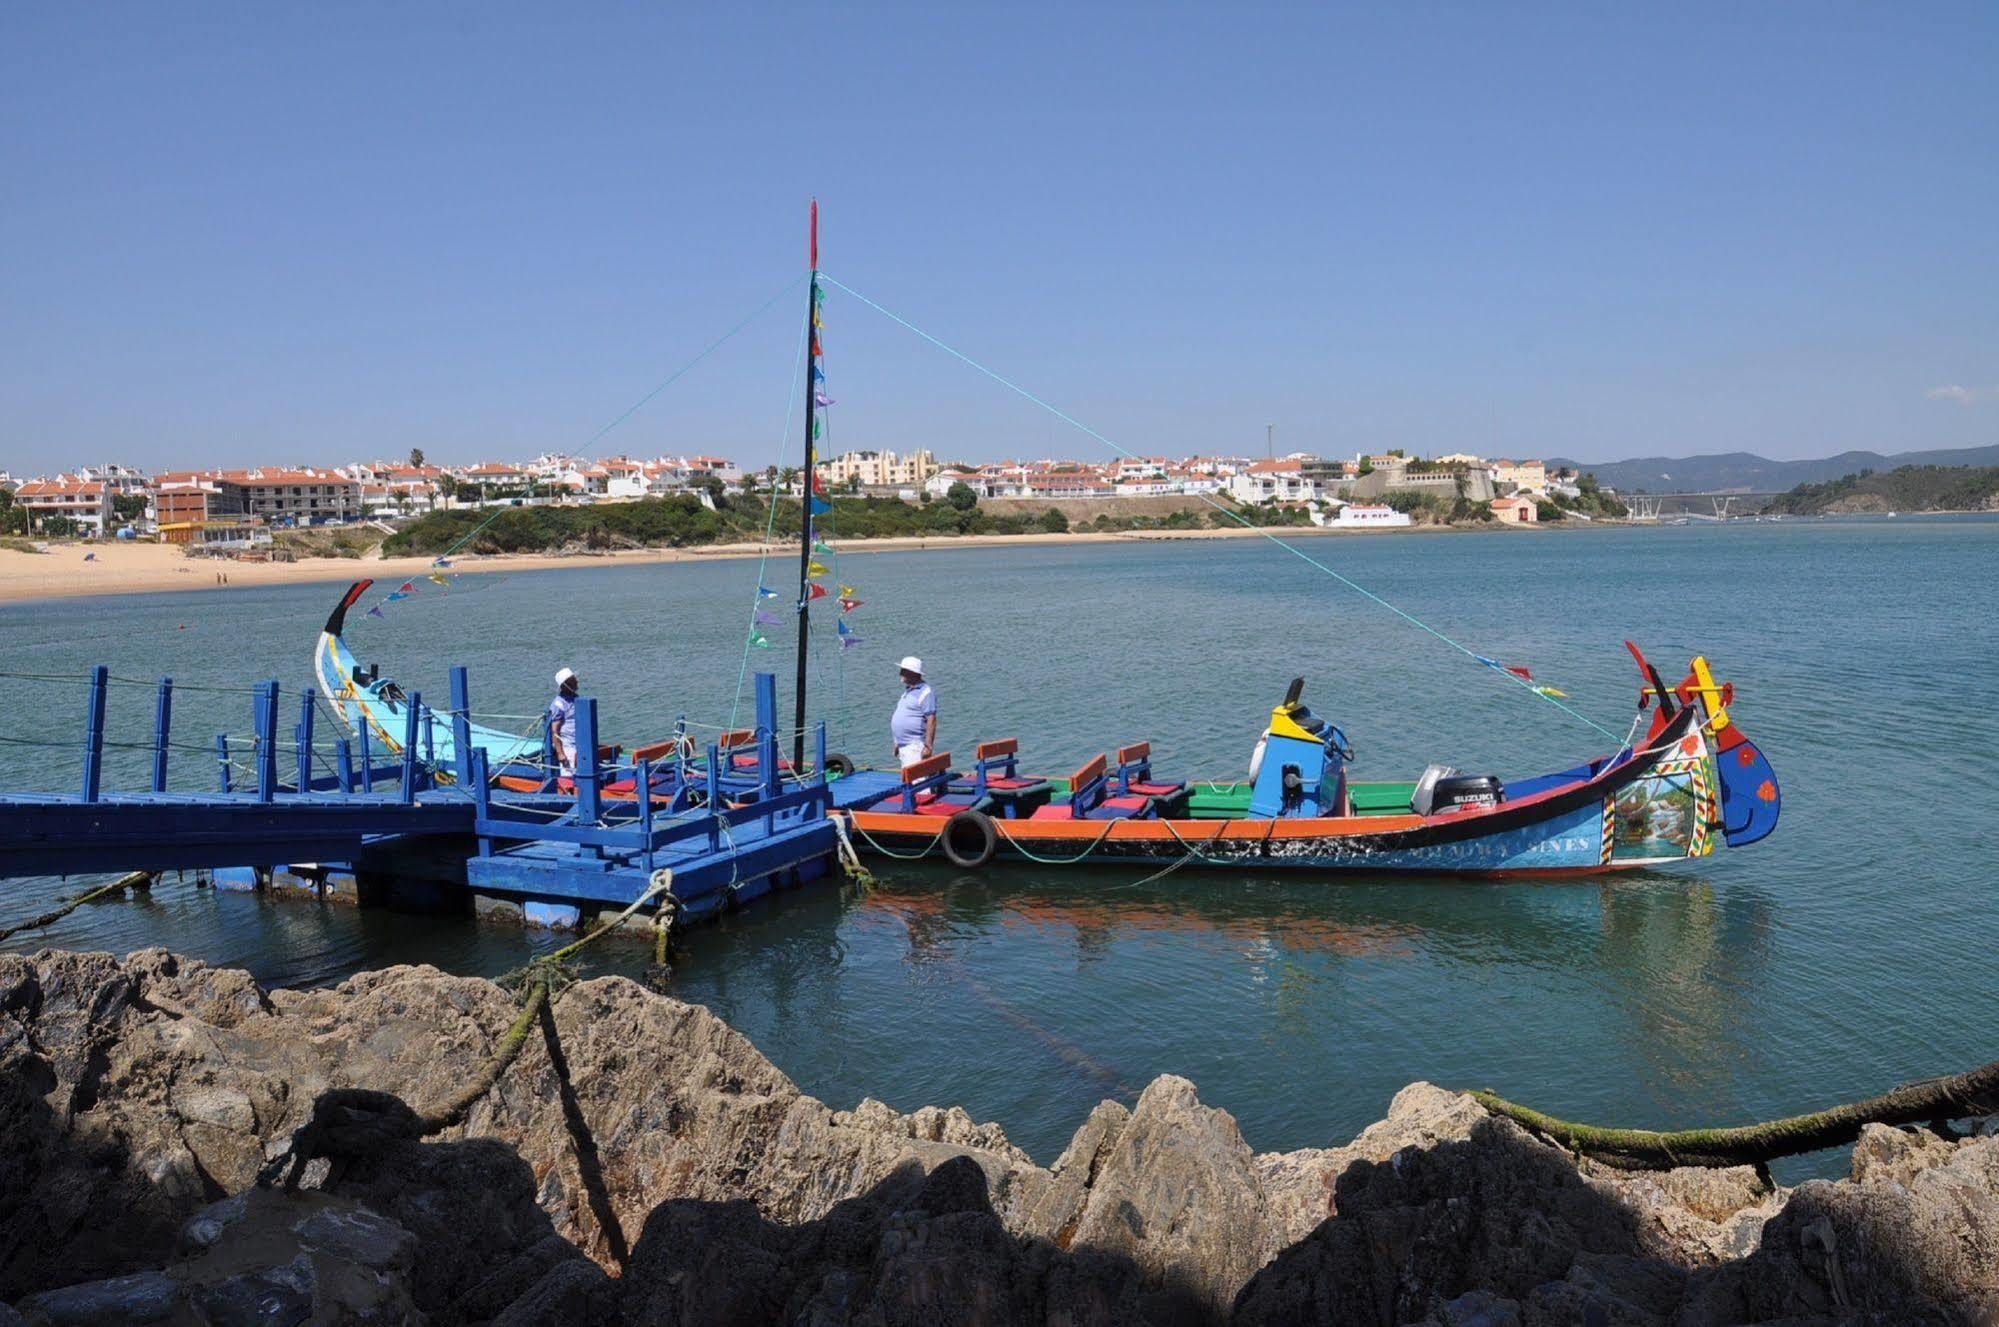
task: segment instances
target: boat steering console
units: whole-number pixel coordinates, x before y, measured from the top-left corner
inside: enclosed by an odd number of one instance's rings
[[[1303,677],[1293,679],[1282,702],[1272,709],[1270,721],[1251,759],[1252,794],[1248,810],[1252,817],[1309,816],[1340,816],[1348,813],[1345,767],[1354,760],[1351,746],[1340,727],[1316,715],[1302,703]]]

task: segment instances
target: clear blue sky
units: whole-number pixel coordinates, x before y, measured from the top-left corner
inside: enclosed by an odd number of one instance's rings
[[[0,468],[29,473],[98,458],[150,465],[342,460],[418,447],[446,461],[574,448],[802,269],[805,200],[821,197],[826,269],[1143,452],[1260,451],[1270,422],[1281,450],[1462,449],[1603,459],[1744,449],[1781,457],[1999,442],[1999,10],[1989,4],[1624,6],[910,7],[19,4],[0,10]],[[929,446],[948,456],[1102,452],[837,293],[827,311],[835,445]],[[596,451],[718,450],[761,465],[777,450],[803,296],[797,294],[604,439]]]

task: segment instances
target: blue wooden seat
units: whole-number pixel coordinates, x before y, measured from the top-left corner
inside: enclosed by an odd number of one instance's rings
[[[1018,740],[1009,738],[976,745],[972,777],[956,779],[951,786],[952,793],[968,795],[976,801],[990,801],[993,812],[1005,818],[1024,818],[1051,802],[1053,791],[1047,780],[1021,777],[1018,771]]]

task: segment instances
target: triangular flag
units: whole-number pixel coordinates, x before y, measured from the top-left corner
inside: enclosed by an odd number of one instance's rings
[[[839,601],[843,612],[850,612],[862,605],[862,600],[849,596],[842,596]]]
[[[826,597],[829,593],[823,585],[813,582],[808,585],[807,589],[806,600],[811,601]]]
[[[754,613],[754,623],[758,626],[773,626],[780,625],[780,619],[773,614],[759,610]]]
[[[838,635],[843,638],[856,637],[857,633],[849,624],[844,621],[840,621],[836,625]]]
[[[752,631],[749,642],[751,646],[759,648],[770,648],[770,642],[761,631]]]
[[[857,594],[857,590],[850,585],[843,584],[839,586],[839,593],[842,598],[851,597]]]
[[[1507,666],[1505,671],[1527,681],[1532,681],[1532,674],[1527,668],[1519,666]]]
[[[822,576],[828,574],[828,568],[815,560],[808,563],[808,575],[815,576]]]
[[[812,544],[812,550],[814,554],[819,555],[832,556],[836,554],[836,549],[820,540],[815,539]]]
[[[413,582],[407,581],[400,586],[401,592],[408,593],[413,593],[416,588]]]
[[[432,572],[428,577],[429,580],[439,585],[444,585],[448,586],[450,583],[449,579],[442,574],[437,572]]]
[[[830,407],[836,404],[835,400],[829,397],[824,392],[815,392],[815,401],[816,405],[822,408]]]
[[[1545,697],[1560,698],[1567,698],[1567,693],[1551,686],[1542,685],[1533,688],[1537,693]]]
[[[819,364],[815,362],[812,367],[812,378],[815,383],[825,381],[825,374],[823,369]]]
[[[368,616],[379,617],[384,617],[385,615],[379,605],[371,607],[368,611]]]
[[[438,557],[432,564],[434,567],[445,568],[452,566],[451,562],[448,558],[442,557]]]
[[[399,591],[397,592],[392,592],[386,596],[386,602],[394,602],[410,598],[409,594]]]
[[[829,513],[832,509],[832,504],[827,500],[814,495],[810,501],[811,514],[815,516]]]
[[[827,492],[823,475],[815,471],[811,480],[811,489],[816,494],[823,495]]]
[[[823,324],[820,314],[819,309],[815,306],[812,317],[812,324],[815,329],[823,329]]]
[[[849,635],[841,636],[839,643],[842,650],[863,643],[864,638],[857,635]]]
[[[757,593],[760,598],[769,598],[773,599],[778,597],[778,592],[760,584]]]

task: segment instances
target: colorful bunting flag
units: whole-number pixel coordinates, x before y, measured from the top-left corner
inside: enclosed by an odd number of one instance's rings
[[[439,568],[448,568],[452,566],[452,562],[447,558],[443,557],[439,557],[434,561],[432,565]]]
[[[815,416],[813,420],[812,429],[812,436],[815,441],[822,437],[824,423],[823,418]]]
[[[416,588],[413,582],[407,581],[400,586],[400,591],[404,593],[414,593]]]
[[[384,617],[385,615],[379,605],[371,607],[368,611],[368,616],[377,617]]]
[[[807,589],[806,600],[810,601],[827,597],[828,592],[823,585],[813,582],[808,585]]]
[[[822,408],[830,407],[836,404],[835,400],[829,397],[824,392],[815,392],[815,401],[816,405]]]
[[[447,587],[450,583],[449,579],[442,574],[437,572],[432,572],[428,577],[429,580],[436,584]]]
[[[846,598],[855,596],[857,592],[856,588],[842,583],[839,587],[839,593],[841,597]]]
[[[759,598],[763,598],[774,599],[778,597],[778,592],[760,584],[757,591]]]
[[[857,636],[857,632],[846,621],[840,621],[836,625],[838,635],[844,638]]]
[[[850,628],[846,622],[842,621],[837,624],[837,632],[841,650],[863,643],[864,638]]]
[[[812,378],[815,383],[825,382],[825,374],[823,369],[819,364],[815,362],[812,367]]]
[[[1532,688],[1535,692],[1546,697],[1559,698],[1567,698],[1567,693],[1551,686],[1542,685]]]
[[[1495,659],[1479,655],[1473,657],[1480,663],[1490,668],[1508,673],[1526,681],[1532,682],[1532,675],[1529,669],[1519,666],[1504,665]]]
[[[828,568],[818,562],[818,561],[814,560],[808,563],[808,575],[813,576],[822,576],[828,574]]]
[[[832,546],[816,539],[812,542],[812,550],[815,555],[831,556],[836,555],[836,551]]]
[[[829,513],[833,509],[830,501],[814,495],[810,500],[811,515],[815,516]]]
[[[850,612],[862,605],[862,600],[849,596],[842,596],[839,601],[843,613]]]
[[[394,602],[410,598],[410,594],[399,591],[389,593],[386,597],[386,602]]]
[[[750,645],[759,648],[770,648],[770,643],[767,637],[760,631],[753,631],[750,637]]]

